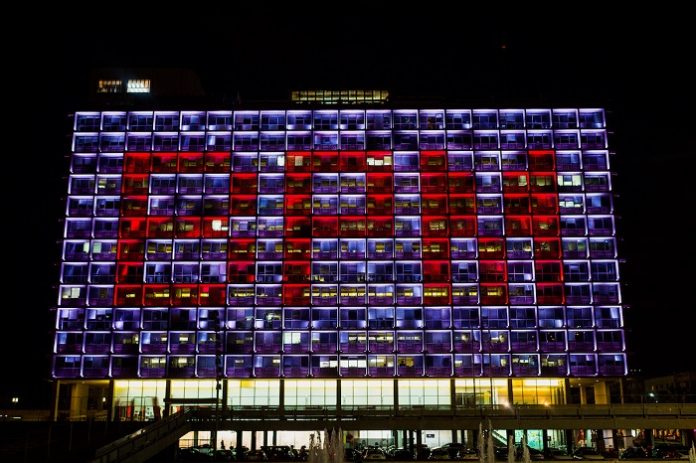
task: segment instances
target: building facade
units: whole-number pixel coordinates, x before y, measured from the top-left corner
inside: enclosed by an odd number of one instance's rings
[[[354,109],[290,110],[81,112],[75,113],[52,370],[58,386],[56,410],[73,414],[104,407],[113,418],[155,419],[165,406],[221,396],[226,406],[303,407],[400,406],[461,406],[566,403],[576,385],[578,402],[607,402],[611,393],[602,378],[618,378],[627,373],[608,143],[604,111],[600,109]]]

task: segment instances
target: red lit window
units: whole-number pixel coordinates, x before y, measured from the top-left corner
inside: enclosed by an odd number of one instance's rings
[[[476,218],[473,216],[451,216],[450,221],[450,225],[451,235],[457,237],[470,237],[476,235]]]
[[[367,237],[389,237],[393,236],[393,217],[389,216],[390,217],[368,217],[367,222]]]
[[[541,305],[564,304],[564,289],[562,283],[537,283],[536,287],[537,303]]]
[[[231,165],[230,154],[222,152],[210,152],[205,154],[205,172],[215,172],[222,173],[229,172]]]
[[[123,196],[121,202],[121,216],[143,216],[147,215],[148,208],[147,201],[147,196]]]
[[[558,213],[558,196],[555,194],[531,194],[531,206],[533,214],[554,214]]]
[[[530,171],[551,171],[555,169],[554,161],[555,157],[553,151],[534,150],[530,150],[528,158],[529,162],[528,166]]]
[[[450,193],[474,193],[474,179],[473,174],[464,172],[451,172],[448,176],[448,188]]]
[[[423,260],[423,281],[427,283],[432,282],[450,282],[450,265],[449,261],[441,260],[434,261],[432,260]]]
[[[289,151],[287,153],[286,172],[309,172],[311,169],[311,157],[310,152],[295,152]]]
[[[458,194],[452,194],[449,198],[449,205],[450,213],[455,215],[462,214],[474,214],[476,211],[476,200],[473,194],[468,195]]]
[[[367,193],[383,194],[392,193],[393,191],[393,177],[391,174],[383,173],[367,173]]]
[[[503,282],[507,281],[506,266],[505,261],[490,261],[482,260],[479,264],[479,273],[480,281],[485,282]]]
[[[175,153],[153,153],[151,157],[151,172],[158,173],[175,173],[177,169],[177,158]]]
[[[286,215],[307,215],[311,213],[312,206],[311,201],[311,196],[307,195],[286,195],[285,198],[285,211]]]
[[[287,217],[285,220],[285,237],[306,237],[311,236],[310,219],[309,217]]]
[[[126,173],[145,173],[149,172],[150,164],[150,153],[130,152],[126,152],[124,159],[124,164],[123,171]]]
[[[505,231],[508,236],[527,236],[531,235],[531,218],[528,216],[506,216],[505,221]]]
[[[286,194],[305,194],[311,191],[311,174],[288,174],[285,176],[286,184]]]
[[[152,238],[171,238],[174,233],[174,219],[167,217],[149,217],[147,220],[147,237]]]
[[[144,258],[144,245],[143,241],[139,240],[119,240],[118,245],[118,259],[125,261],[142,261]]]
[[[390,195],[367,195],[367,215],[389,215],[393,214],[393,197]]]
[[[533,234],[537,236],[558,236],[559,232],[559,218],[556,216],[533,216]]]
[[[166,306],[170,304],[170,286],[160,284],[158,285],[145,285],[143,288],[144,296],[143,305],[148,306]]]
[[[256,195],[234,195],[234,194],[230,196],[230,215],[252,216],[257,214],[257,199]]]
[[[536,258],[541,259],[557,259],[561,256],[561,251],[560,240],[557,238],[534,238],[534,253]]]
[[[556,176],[554,173],[550,173],[532,173],[530,176],[530,184],[532,192],[556,192]]]
[[[424,237],[441,237],[448,236],[448,219],[444,216],[422,216],[422,232]]]
[[[367,172],[388,172],[392,171],[393,167],[393,156],[391,152],[387,151],[371,151],[367,153]]]
[[[310,281],[310,265],[309,261],[285,261],[283,265],[283,281],[293,283],[302,283]]]
[[[488,305],[492,305],[507,304],[507,286],[504,284],[494,284],[489,283],[485,284],[480,284],[480,292],[481,304]]]
[[[503,259],[505,256],[505,240],[502,238],[479,238],[478,243],[479,258],[483,259]]]
[[[227,237],[229,234],[229,218],[225,216],[220,216],[218,217],[207,217],[203,218],[202,231],[202,235],[204,238],[223,237]]]
[[[366,233],[366,221],[365,217],[355,216],[342,216],[340,219],[340,237],[364,237]]]
[[[560,261],[549,261],[537,260],[534,264],[535,266],[536,282],[559,282],[563,280],[562,273],[562,266]]]
[[[175,224],[176,227],[175,232],[176,237],[181,238],[199,238],[201,235],[201,219],[198,217],[177,217]]]
[[[226,293],[227,289],[226,285],[212,285],[204,284],[200,285],[199,296],[199,305],[204,306],[220,306],[226,304]]]
[[[439,193],[443,192],[447,183],[447,174],[443,173],[425,173],[421,175],[421,192],[426,193]]]
[[[306,284],[288,284],[283,286],[284,289],[283,294],[283,304],[293,306],[308,306],[310,303],[310,298],[311,294],[310,289],[310,285]]]
[[[149,176],[146,174],[127,174],[123,176],[123,184],[122,191],[124,194],[143,195],[148,194],[149,180]]]
[[[311,255],[311,240],[307,238],[303,239],[286,239],[285,244],[284,259],[310,259]]]
[[[178,172],[185,173],[199,173],[203,171],[204,165],[204,158],[202,153],[180,153],[178,161]]]
[[[450,252],[449,245],[450,243],[448,239],[432,238],[423,239],[422,252],[424,259],[448,259],[450,256]]]
[[[338,152],[334,151],[315,151],[312,157],[312,170],[315,172],[338,172],[339,168],[339,157]]]
[[[347,151],[343,151],[340,155],[340,168],[341,172],[366,172],[366,156],[365,152]]]
[[[143,283],[143,262],[119,262],[117,266],[116,283]]]
[[[514,214],[528,214],[530,211],[530,205],[529,196],[525,194],[504,194],[504,212]]]
[[[338,219],[335,217],[314,217],[312,220],[312,231],[311,236],[316,237],[334,237],[338,236]],[[289,220],[292,218],[288,218],[288,222]]]
[[[236,261],[228,263],[227,275],[228,282],[233,283],[253,283],[255,280],[255,265],[254,261]]]
[[[143,216],[138,218],[121,218],[119,225],[119,238],[141,238],[145,237],[146,231],[146,220]]]
[[[115,298],[114,303],[118,306],[139,306],[142,302],[142,285],[116,285],[115,292]]]
[[[198,285],[173,285],[172,290],[172,305],[198,305],[198,296],[199,292]]]
[[[258,189],[257,174],[241,174],[235,173],[231,175],[231,192],[234,194],[256,194]]]
[[[422,151],[420,154],[420,164],[422,172],[438,172],[447,170],[447,159],[445,151]]]
[[[525,192],[529,190],[529,178],[528,173],[524,172],[503,172],[503,191],[506,193]]]
[[[229,241],[228,256],[230,260],[251,260],[255,258],[256,254],[256,242],[252,239],[233,239]]]
[[[422,195],[421,205],[423,214],[447,214],[447,195],[440,195],[428,194],[426,195]]]

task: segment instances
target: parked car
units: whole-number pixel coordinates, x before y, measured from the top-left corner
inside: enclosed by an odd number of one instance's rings
[[[573,455],[574,459],[585,460],[603,460],[606,458],[598,452],[595,448],[591,447],[579,447],[574,451]]]
[[[430,453],[429,459],[432,460],[451,460],[452,458],[450,454],[449,448],[439,447],[438,448],[434,448]]]

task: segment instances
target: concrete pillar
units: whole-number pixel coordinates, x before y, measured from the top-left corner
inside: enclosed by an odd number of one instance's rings
[[[282,416],[284,415],[284,390],[285,388],[284,379],[280,379],[279,382],[279,415]]]
[[[394,443],[394,445],[397,449],[399,446],[399,434],[398,430],[392,430],[392,435]]]
[[[513,381],[510,377],[507,381],[508,395],[508,403],[511,405],[515,403],[514,401],[513,388]]]
[[[340,416],[341,414],[341,396],[342,398],[341,389],[341,380],[339,379],[337,380],[336,401],[336,405],[337,415]]]
[[[472,437],[469,430],[462,430],[460,431],[461,437],[461,442],[466,444],[468,448],[473,448],[474,445],[471,443],[473,442]]]
[[[478,430],[472,430],[471,433],[472,439],[471,444],[472,442],[472,448],[476,448],[479,452],[480,454],[481,449],[480,442],[480,438]]]
[[[251,433],[251,437],[250,450],[256,450],[257,438],[257,431],[252,431]]]
[[[542,429],[542,450],[546,456],[548,450],[549,444],[549,434],[547,429]]]
[[[408,434],[407,430],[403,430],[402,433],[402,446],[404,449],[408,449],[409,448],[408,441]]]
[[[272,431],[272,445],[275,446],[277,445],[277,431],[273,430],[275,431]]]
[[[569,454],[572,454],[575,448],[574,433],[572,429],[567,429],[565,430],[566,442],[567,450]]]
[[[422,437],[422,430],[417,430],[415,431],[416,435],[416,456],[417,460],[421,460]]]
[[[653,429],[646,429],[645,432],[645,445],[646,447],[650,446],[651,448],[654,447]]]
[[[270,431],[264,430],[263,433],[263,447],[268,446],[268,432]]]
[[[458,441],[458,434],[457,430],[452,430],[451,433],[452,438],[451,436],[452,443],[457,443]]]
[[[163,417],[166,417],[170,415],[171,411],[170,398],[171,400],[171,380],[167,379],[165,384],[165,388],[164,407]]]
[[[414,451],[414,439],[413,430],[408,430],[408,447],[410,452],[413,453]]]
[[[398,412],[399,408],[399,404],[398,391],[399,391],[398,384],[398,379],[394,379],[394,385],[393,383],[394,391],[394,413]]]
[[[604,433],[602,429],[597,429],[596,431],[595,429],[596,439],[596,446],[597,449],[600,453],[606,450],[605,449]]]
[[[236,434],[236,460],[239,461],[244,459],[243,452],[242,453],[243,441],[243,431],[237,429]]]
[[[199,445],[199,439],[198,441],[199,436],[199,432],[197,431],[193,431],[193,445],[194,447]]]

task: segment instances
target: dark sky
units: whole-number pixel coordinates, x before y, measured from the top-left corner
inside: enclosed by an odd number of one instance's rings
[[[96,67],[188,67],[197,71],[214,101],[229,102],[238,92],[243,100],[283,98],[294,88],[387,88],[396,96],[456,101],[462,107],[607,107],[615,159],[618,222],[625,288],[626,320],[633,366],[651,375],[685,369],[684,360],[693,357],[694,314],[693,267],[688,264],[691,212],[695,210],[687,191],[694,173],[694,78],[686,69],[694,54],[694,40],[684,12],[634,11],[629,15],[612,15],[593,5],[553,13],[555,17],[535,17],[520,9],[508,11],[501,8],[477,12],[442,6],[439,12],[353,5],[351,11],[323,16],[261,9],[196,17],[191,11],[176,19],[133,12],[128,16],[105,12],[83,20],[77,13],[72,20],[31,25],[32,38],[15,37],[5,61],[12,84],[6,91],[14,122],[5,128],[6,199],[12,214],[4,221],[6,232],[17,234],[10,247],[11,265],[6,266],[8,300],[4,307],[2,349],[7,370],[0,385],[0,408],[8,396],[22,390],[40,402],[46,402],[51,342],[48,311],[57,299],[60,217],[64,209],[66,161],[69,146],[67,113],[86,108],[82,103],[90,70]]]

